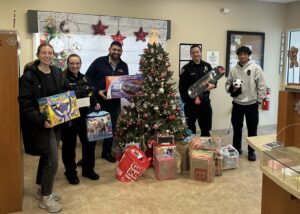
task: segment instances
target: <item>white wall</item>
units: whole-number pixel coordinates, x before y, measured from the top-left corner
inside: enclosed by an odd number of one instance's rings
[[[26,14],[27,10],[42,10],[81,13],[118,16],[123,16],[143,18],[168,19],[172,20],[171,39],[167,44],[167,50],[170,54],[171,68],[175,71],[174,78],[178,82],[179,43],[203,43],[203,59],[206,59],[206,52],[209,50],[215,50],[220,51],[220,64],[225,65],[226,39],[227,30],[266,32],[264,69],[268,86],[272,88],[272,94],[271,99],[272,105],[270,111],[260,113],[260,125],[266,125],[275,124],[277,120],[277,96],[280,81],[279,68],[280,34],[285,31],[286,5],[284,4],[239,0],[154,0],[150,1],[134,0],[88,0],[84,1],[74,0],[67,0],[63,1],[55,0],[50,1],[30,0],[23,1],[13,0],[8,1],[4,0],[0,0],[0,28],[5,29],[12,28],[12,10],[17,9],[17,18],[16,27],[21,37],[22,49],[21,66],[32,59],[32,36],[27,31]],[[214,114],[213,115],[213,129],[224,129],[228,128],[230,118],[231,104],[231,97],[225,93],[224,88],[225,77],[219,83],[217,89],[213,91],[211,96]],[[230,8],[232,12],[228,15],[224,16],[218,10],[223,7]]]

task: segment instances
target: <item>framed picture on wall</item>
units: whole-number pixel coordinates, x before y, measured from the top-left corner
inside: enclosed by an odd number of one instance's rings
[[[263,69],[264,59],[264,51],[265,33],[261,32],[255,32],[233,31],[227,31],[227,38],[226,59],[226,76],[227,76],[230,69],[236,65],[238,61],[238,57],[236,54],[237,49],[242,46],[246,46],[250,48],[252,52],[250,59],[253,62],[261,66],[262,70]]]
[[[191,46],[196,45],[198,45],[202,51],[202,44],[192,43],[180,43],[179,48],[179,68],[180,70],[178,71],[181,71],[181,68],[191,60],[190,51]],[[180,75],[180,72],[179,73]]]

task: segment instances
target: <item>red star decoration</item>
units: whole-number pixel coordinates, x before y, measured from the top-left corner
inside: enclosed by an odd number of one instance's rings
[[[105,29],[109,28],[108,27],[108,26],[102,24],[101,20],[100,19],[97,25],[92,25],[92,26],[94,30],[94,34],[97,35],[97,34],[101,35],[105,35]]]
[[[136,41],[142,40],[141,41],[145,42],[145,37],[149,34],[147,32],[143,32],[143,28],[141,26],[138,32],[134,32],[134,33],[136,37]]]
[[[121,45],[123,45],[123,41],[126,37],[121,34],[119,30],[118,30],[117,34],[113,35],[111,35],[111,36],[113,40],[121,43]]]

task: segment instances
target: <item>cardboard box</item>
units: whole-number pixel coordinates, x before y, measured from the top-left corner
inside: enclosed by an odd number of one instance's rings
[[[62,123],[69,121],[75,118],[80,117],[80,113],[78,107],[75,93],[74,91],[70,91],[68,92],[59,94],[51,96],[38,99],[39,106],[40,112],[46,115],[49,121],[51,126],[55,126]]]
[[[208,151],[200,150],[192,150],[190,153],[190,175],[191,179],[207,182],[211,182],[214,180],[215,170],[215,160],[214,153]]]
[[[142,76],[140,75],[123,75],[119,76],[107,76],[106,79],[106,83],[107,97],[108,99],[119,98],[129,97],[138,96],[142,96],[144,95],[142,82]]]
[[[175,157],[176,156],[171,156],[167,155],[165,156],[157,157],[156,155],[155,160],[155,174],[157,179],[161,180],[165,180],[176,179],[177,177],[177,161]]]

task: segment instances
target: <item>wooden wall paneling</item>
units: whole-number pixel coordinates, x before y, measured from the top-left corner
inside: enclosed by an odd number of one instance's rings
[[[298,125],[295,125],[294,130],[294,137],[293,146],[299,147],[300,149],[300,114],[297,113],[295,109],[294,110],[294,122]],[[294,93],[294,97],[295,97],[293,105],[294,109],[295,107],[295,102],[299,102],[300,100],[300,93]]]
[[[1,121],[0,126],[0,191],[0,214],[14,212],[22,210],[23,186],[23,158],[21,149],[20,138],[19,113],[18,96],[19,92],[18,81],[18,64],[17,41],[17,36],[16,32],[10,31],[0,31],[0,110]]]
[[[296,126],[295,125],[287,126],[294,123],[295,123],[294,110],[295,94],[290,92],[284,91],[280,91],[279,94],[278,110],[277,127],[277,140],[285,143],[285,146],[292,146],[294,141],[294,131]]]
[[[261,214],[299,214],[300,212],[300,199],[296,198],[286,191],[279,186],[270,179],[265,175],[263,175],[262,196],[262,203]]]

